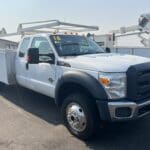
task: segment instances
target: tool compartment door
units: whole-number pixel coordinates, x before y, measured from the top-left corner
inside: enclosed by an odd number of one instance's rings
[[[10,85],[8,84],[16,84],[15,73],[15,61],[16,51],[12,50],[0,50],[0,82]]]

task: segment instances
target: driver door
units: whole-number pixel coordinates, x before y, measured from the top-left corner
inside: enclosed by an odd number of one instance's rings
[[[55,63],[49,62],[51,54],[52,55],[54,55],[53,51],[51,47],[47,38],[45,37],[34,37],[31,44],[31,48],[38,48],[39,50],[39,64],[30,64],[29,67],[29,71],[28,75],[30,82],[30,88],[38,92],[51,97],[54,97],[54,92],[55,74]]]

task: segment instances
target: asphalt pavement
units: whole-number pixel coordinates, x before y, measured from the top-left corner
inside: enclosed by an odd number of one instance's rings
[[[96,133],[98,134],[89,141],[82,141],[72,136],[62,124],[59,110],[56,106],[53,99],[50,98],[31,91],[27,89],[18,86],[6,87],[0,92],[0,150],[89,150],[87,149],[97,150],[146,150],[150,149],[150,115],[144,118],[136,121],[111,124],[106,124],[106,126]]]

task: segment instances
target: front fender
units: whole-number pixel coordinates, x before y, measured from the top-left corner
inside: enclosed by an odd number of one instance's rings
[[[64,73],[58,81],[56,87],[55,94],[56,100],[56,104],[60,103],[59,102],[59,91],[61,87],[62,86],[67,83],[72,83],[72,84],[74,83],[80,85],[88,91],[95,99],[100,100],[107,100],[108,98],[108,96],[104,88],[98,80],[92,76],[87,73],[79,71],[69,71],[65,73]]]

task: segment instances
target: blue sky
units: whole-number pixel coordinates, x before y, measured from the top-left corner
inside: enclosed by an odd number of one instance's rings
[[[65,21],[85,24],[94,25],[99,25],[102,33],[105,33],[113,29],[115,29],[121,26],[126,26],[136,24],[140,14],[150,12],[150,0],[95,0],[0,0],[1,4],[0,5],[0,28],[5,26],[7,30],[11,32],[16,30],[18,23],[32,21],[50,19],[59,19]]]

